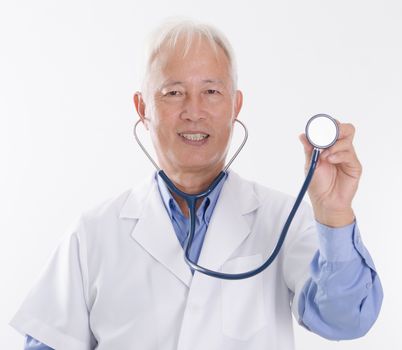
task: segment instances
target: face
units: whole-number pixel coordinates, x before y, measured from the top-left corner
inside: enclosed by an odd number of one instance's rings
[[[135,104],[138,112],[150,133],[157,155],[160,166],[164,170],[172,173],[205,171],[210,172],[218,172],[223,169],[225,160],[229,145],[235,120],[241,108],[242,96],[240,91],[233,91],[228,60],[223,50],[219,47],[217,55],[207,42],[201,40],[190,48],[189,52],[183,57],[183,49],[180,44],[175,50],[165,50],[154,60],[146,101],[138,92],[134,98]]]

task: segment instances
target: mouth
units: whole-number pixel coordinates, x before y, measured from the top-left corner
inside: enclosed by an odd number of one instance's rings
[[[199,145],[204,144],[209,137],[210,135],[206,133],[198,132],[183,132],[178,134],[182,139],[182,140],[189,144],[195,145]]]

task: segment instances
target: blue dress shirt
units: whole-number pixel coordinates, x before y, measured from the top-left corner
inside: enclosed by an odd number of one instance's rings
[[[383,290],[372,259],[362,242],[356,222],[340,228],[331,228],[316,222],[319,241],[319,249],[316,253],[310,265],[311,277],[304,287],[300,297],[298,306],[299,318],[299,323],[308,329],[328,339],[335,340],[353,339],[365,335],[377,318],[380,310],[383,298]]]
[[[383,297],[383,291],[372,260],[361,240],[359,231],[356,222],[340,228],[331,228],[316,221],[319,240],[319,249],[316,253],[311,263],[311,277],[305,284],[298,302],[299,323],[307,329],[328,339],[336,340],[357,338],[364,335],[375,321],[378,315]],[[196,230],[190,255],[193,261],[198,261],[205,235],[222,187],[227,176],[223,179],[209,196],[205,197],[197,210]],[[161,196],[181,246],[184,247],[188,232],[189,219],[184,216],[180,208],[161,178],[155,174]],[[24,350],[51,350],[53,349],[27,335]]]
[[[53,349],[44,344],[28,335],[26,337],[24,350],[25,349],[32,350],[53,350]]]
[[[214,209],[227,176],[227,173],[224,178],[208,196],[204,198],[196,213],[196,228],[190,253],[191,260],[197,262],[201,251],[205,235]],[[189,229],[189,220],[182,212],[179,206],[172,196],[166,185],[160,177],[156,175],[157,182],[162,199],[173,225],[176,234],[180,243],[183,248],[187,238]]]

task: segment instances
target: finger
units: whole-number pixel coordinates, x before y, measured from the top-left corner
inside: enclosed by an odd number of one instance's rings
[[[355,128],[353,124],[349,123],[342,123],[338,122],[339,132],[339,139],[349,139],[353,140],[353,138],[355,134]]]
[[[299,135],[299,139],[303,145],[304,149],[306,155],[310,155],[313,149],[313,147],[307,139],[305,133]]]
[[[303,145],[304,149],[305,157],[305,164],[304,169],[305,167],[305,172],[307,172],[311,161],[312,153],[314,148],[310,143],[307,138],[305,134],[304,133],[299,135],[299,139]],[[319,158],[316,166],[319,167],[319,166],[321,162]]]
[[[305,162],[307,165],[311,157],[313,149],[313,147],[309,142],[307,139],[306,135],[304,133],[299,135],[299,139],[303,145],[305,156]]]
[[[355,153],[353,152],[345,151],[341,151],[343,152],[338,152],[327,157],[327,161],[332,164],[344,164],[348,166],[357,168],[361,168],[361,165]]]
[[[349,139],[343,139],[336,141],[336,143],[332,146],[322,152],[320,156],[323,159],[332,154],[343,151],[350,151],[354,152],[354,148],[351,140]]]

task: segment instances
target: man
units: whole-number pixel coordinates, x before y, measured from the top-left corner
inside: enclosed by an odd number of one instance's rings
[[[85,213],[57,251],[36,285],[10,324],[27,336],[26,349],[168,349],[294,349],[291,310],[302,326],[328,339],[350,339],[363,336],[376,320],[382,301],[382,288],[373,263],[361,240],[351,204],[357,188],[362,169],[353,147],[354,126],[339,122],[340,139],[322,154],[309,190],[313,211],[303,202],[293,222],[281,253],[270,267],[252,278],[236,281],[219,280],[191,271],[182,258],[188,227],[188,209],[184,200],[169,191],[163,181],[157,176]],[[151,136],[160,166],[180,190],[189,193],[197,193],[205,189],[223,168],[235,121],[242,107],[242,93],[236,88],[236,71],[232,51],[225,37],[210,26],[188,22],[166,24],[158,31],[151,47],[142,93],[134,93],[134,103],[138,114]],[[209,268],[233,273],[249,270],[259,265],[273,248],[294,200],[289,196],[248,181],[229,170],[224,181],[207,197],[197,203],[197,222],[193,258]],[[303,133],[301,139],[308,164],[312,150]]]

